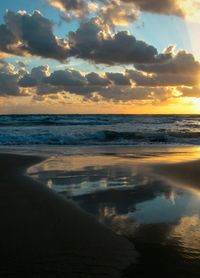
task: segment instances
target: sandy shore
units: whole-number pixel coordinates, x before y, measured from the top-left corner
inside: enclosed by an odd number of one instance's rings
[[[1,221],[0,244],[0,276],[3,277],[72,277],[84,278],[91,277],[120,277],[122,270],[126,268],[130,263],[135,261],[136,253],[132,245],[125,239],[116,235],[105,227],[101,225],[93,218],[87,215],[72,204],[63,199],[54,192],[35,181],[25,175],[25,170],[33,164],[41,161],[42,159],[38,157],[25,156],[6,154],[0,154],[0,217]]]

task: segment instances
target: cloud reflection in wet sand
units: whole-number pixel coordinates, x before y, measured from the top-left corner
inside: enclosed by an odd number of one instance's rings
[[[194,274],[200,271],[200,204],[199,194],[187,187],[178,187],[150,171],[146,164],[137,163],[135,159],[131,156],[127,157],[107,156],[106,155],[98,156],[72,156],[62,161],[62,167],[60,167],[58,158],[48,162],[41,167],[35,168],[31,175],[44,183],[64,196],[73,200],[82,208],[89,213],[94,215],[103,223],[119,234],[128,237],[136,246],[141,255],[141,259],[139,264],[136,269],[130,271],[128,278],[134,273],[141,277],[156,270],[158,277],[169,277],[170,273],[170,267],[174,277],[199,277]],[[168,268],[163,275],[163,267]],[[160,159],[156,156],[156,162]],[[157,260],[159,266],[155,265]],[[162,156],[161,161],[165,160]]]

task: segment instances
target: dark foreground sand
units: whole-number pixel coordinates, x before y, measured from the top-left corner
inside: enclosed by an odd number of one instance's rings
[[[42,158],[5,154],[0,154],[0,219],[1,223],[0,228],[0,277],[40,277],[45,278],[56,277],[85,277],[120,277],[123,269],[129,266],[129,264],[134,262],[137,256],[133,246],[125,239],[114,234],[91,217],[81,211],[72,204],[63,199],[55,193],[25,175],[25,171],[30,165],[40,162]]]

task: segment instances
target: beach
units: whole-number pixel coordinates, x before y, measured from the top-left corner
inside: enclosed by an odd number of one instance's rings
[[[106,115],[11,115],[0,117],[0,215],[2,220],[0,243],[1,248],[0,273],[1,277],[90,277],[109,277],[138,278],[150,276],[167,278],[171,276],[175,278],[199,278],[200,266],[200,205],[199,182],[200,151],[198,129],[199,116],[157,116],[115,115],[111,117]],[[190,131],[184,132],[187,127]]]
[[[200,0],[44,0],[26,1],[0,0],[0,224],[0,278],[200,278],[200,273],[200,38]]]
[[[3,277],[109,277],[120,277],[122,270],[126,268],[129,264],[135,262],[137,256],[133,246],[126,239],[116,235],[103,225],[101,225],[91,216],[86,215],[85,213],[46,187],[26,176],[25,173],[26,169],[32,165],[42,161],[42,158],[37,157],[6,154],[0,154],[0,184],[1,200],[0,204],[1,218],[1,237],[0,241],[1,251],[0,275]]]
[[[137,261],[124,270],[122,277],[145,277],[149,275],[168,277],[198,277],[199,270],[200,246],[199,238],[200,232],[200,203],[198,185],[199,149],[198,147],[153,147],[149,147],[99,148],[92,147],[76,149],[76,152],[65,149],[66,155],[59,154],[48,158],[43,162],[28,168],[28,174],[34,179],[41,182],[61,196],[73,202],[89,214],[94,216],[101,224],[105,225],[116,234],[128,239],[138,254]]]

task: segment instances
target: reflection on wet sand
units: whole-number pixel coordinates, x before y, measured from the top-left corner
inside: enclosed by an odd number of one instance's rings
[[[199,277],[195,274],[200,272],[200,197],[198,183],[195,176],[200,166],[200,162],[193,161],[200,157],[199,149],[182,148],[178,149],[157,151],[152,157],[152,150],[139,154],[138,150],[134,153],[79,155],[50,158],[45,162],[28,170],[32,176],[64,196],[71,199],[87,212],[94,215],[103,223],[119,234],[126,236],[133,242],[141,255],[140,262],[137,267],[127,273],[127,277],[131,277],[134,273],[138,277],[145,275],[156,274],[154,277],[192,277]],[[163,268],[167,269],[163,274]]]
[[[170,232],[169,237],[169,239],[173,239],[177,241],[183,250],[188,259],[200,259],[200,216],[196,214],[193,214],[195,215],[182,217],[179,221],[177,225],[174,226]]]
[[[116,209],[115,207],[110,207],[104,206],[106,207],[102,207],[99,209],[99,213],[98,215],[99,221],[109,227],[119,235],[132,236],[139,226],[139,225],[131,214],[127,213],[128,214],[120,214],[122,215],[117,214]]]

